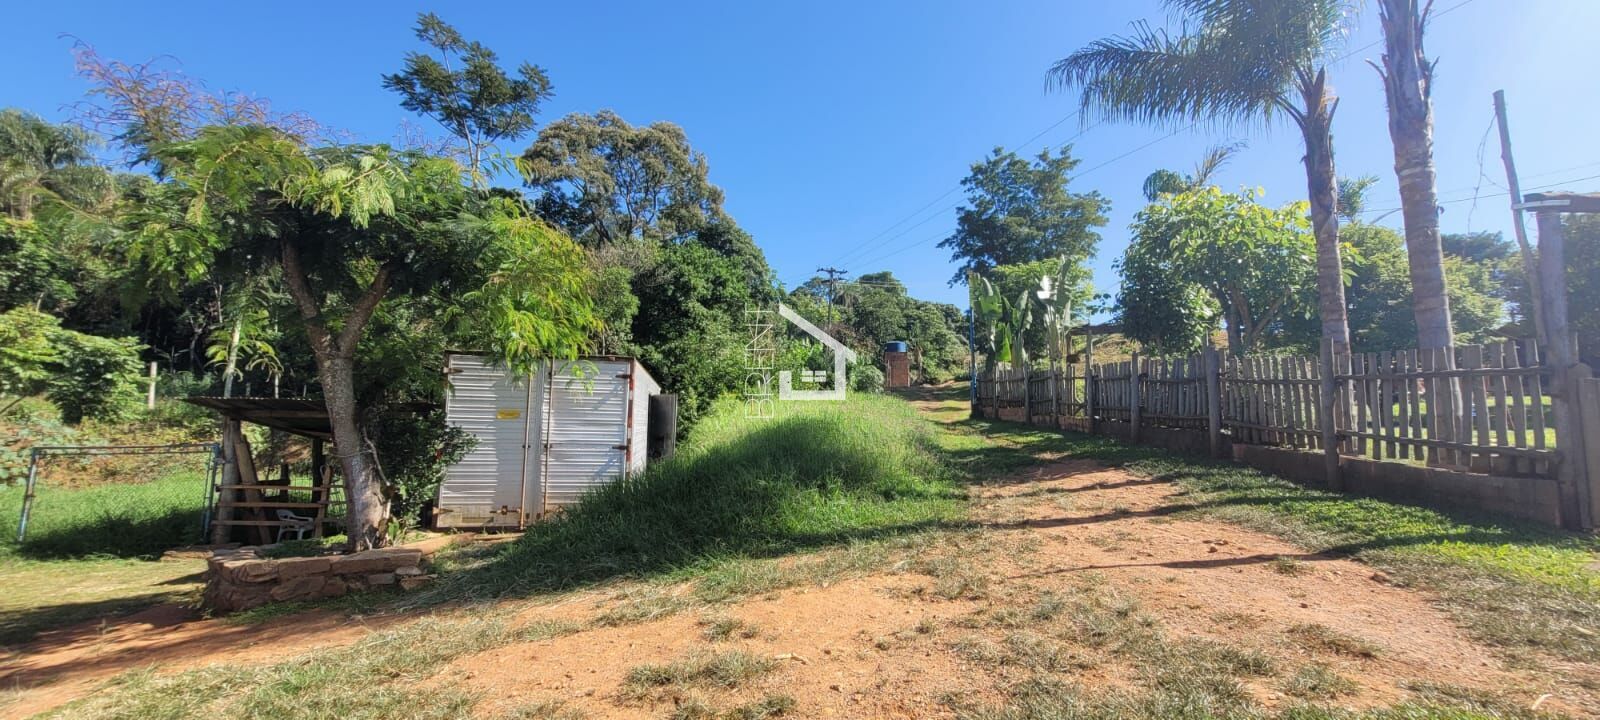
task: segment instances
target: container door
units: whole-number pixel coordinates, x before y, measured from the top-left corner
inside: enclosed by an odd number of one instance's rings
[[[546,393],[548,419],[543,461],[544,501],[550,509],[575,503],[590,489],[616,480],[624,475],[630,440],[627,423],[630,398],[631,363],[624,361],[579,361],[571,363],[558,363],[551,376]]]
[[[454,355],[447,356],[449,391],[446,396],[446,420],[450,425],[461,428],[476,438],[476,445],[457,463],[449,467],[438,493],[438,527],[479,527],[487,525],[519,525],[523,508],[524,473],[530,456],[530,416],[530,383],[518,381],[511,373],[480,356]]]

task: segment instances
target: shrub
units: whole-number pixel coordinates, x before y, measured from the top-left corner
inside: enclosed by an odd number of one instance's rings
[[[385,479],[389,486],[392,519],[389,531],[397,537],[416,523],[425,504],[435,496],[449,466],[460,460],[476,441],[470,433],[445,423],[442,410],[435,409],[419,413],[383,412],[369,424],[368,430],[373,439]]]
[[[24,307],[17,307],[0,314],[0,394],[20,398],[40,392],[51,375],[51,368],[60,358],[52,337],[61,332],[58,320],[50,315]],[[8,407],[18,400],[0,402],[0,407]]]
[[[53,340],[60,354],[48,390],[49,397],[60,409],[63,422],[77,424],[87,417],[114,419],[131,407],[138,396],[141,345],[134,338],[106,338],[69,331],[58,331]]]
[[[872,364],[867,362],[860,362],[849,366],[848,371],[849,389],[859,392],[881,392],[884,387],[885,377],[882,371]]]
[[[134,338],[106,338],[63,329],[53,316],[20,306],[0,314],[0,394],[15,398],[0,405],[0,409],[8,409],[21,398],[44,391],[60,410],[62,421],[75,425],[87,417],[116,418],[138,395],[137,385],[141,366],[139,354],[142,347]]]

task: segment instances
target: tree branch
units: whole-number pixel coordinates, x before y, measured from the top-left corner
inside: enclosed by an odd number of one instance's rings
[[[387,292],[395,266],[392,261],[380,266],[372,282],[352,307],[339,333],[336,344],[337,351],[342,355],[348,357],[353,356],[363,330]]]
[[[281,262],[287,288],[305,323],[308,337],[316,354],[327,357],[337,354],[337,348],[333,343],[322,316],[321,311],[299,258],[298,251],[290,241],[285,240],[281,244]]]

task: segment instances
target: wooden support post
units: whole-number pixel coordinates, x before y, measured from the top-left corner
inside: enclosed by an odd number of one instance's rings
[[[1341,489],[1342,485],[1339,464],[1339,444],[1337,430],[1337,421],[1340,416],[1338,409],[1337,365],[1331,340],[1323,340],[1321,352],[1321,364],[1319,376],[1319,411],[1320,431],[1324,454],[1324,479],[1328,488],[1336,490]]]
[[[1086,429],[1092,434],[1097,428],[1096,419],[1095,395],[1097,391],[1095,379],[1096,375],[1093,360],[1094,339],[1092,330],[1086,330],[1086,344],[1084,360],[1085,387],[1084,411],[1086,418]]]
[[[235,441],[239,434],[239,421],[225,418],[222,423],[222,465],[218,496],[216,500],[216,511],[213,517],[211,539],[212,544],[220,545],[229,542],[232,526],[225,521],[234,520],[234,500],[237,492],[234,488],[239,484],[238,449]]]
[[[1028,362],[1025,358],[1021,364],[1021,372],[1022,394],[1023,409],[1022,420],[1024,424],[1031,425],[1032,421],[1031,388],[1031,376]],[[1026,351],[1014,354],[1016,354],[1026,358]]]
[[[1585,439],[1574,402],[1582,376],[1577,367],[1576,354],[1569,331],[1565,276],[1564,231],[1559,210],[1542,210],[1536,213],[1538,233],[1538,259],[1544,318],[1549,341],[1543,349],[1552,378],[1550,392],[1553,418],[1556,432],[1556,447],[1561,459],[1557,464],[1557,478],[1563,497],[1563,525],[1571,529],[1581,529],[1591,524],[1588,481],[1584,475]]]
[[[1050,388],[1051,410],[1050,416],[1052,429],[1060,429],[1060,387],[1062,380],[1062,375],[1056,362],[1052,361],[1052,367],[1050,377]]]
[[[1143,362],[1136,351],[1132,356],[1128,381],[1129,391],[1130,442],[1138,443],[1139,439],[1142,412],[1141,409],[1141,383]]]
[[[1215,347],[1207,347],[1204,352],[1204,365],[1208,419],[1209,445],[1211,456],[1219,458],[1223,457],[1222,427],[1221,378],[1221,355]]]
[[[1581,377],[1575,381],[1581,429],[1585,439],[1583,485],[1587,490],[1588,501],[1587,522],[1583,529],[1593,529],[1600,521],[1600,439],[1600,389],[1600,379]]]

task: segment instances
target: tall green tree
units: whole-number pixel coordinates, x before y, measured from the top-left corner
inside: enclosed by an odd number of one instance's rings
[[[631,240],[678,241],[723,217],[723,192],[709,181],[707,159],[692,148],[682,127],[662,121],[637,128],[609,110],[592,115],[574,114],[546,126],[518,162],[528,186],[541,193],[539,212],[588,246],[623,244]]]
[[[485,184],[486,160],[497,142],[516,140],[533,129],[540,104],[553,95],[551,82],[544,70],[526,61],[518,66],[514,76],[499,66],[496,53],[481,43],[468,40],[433,12],[419,14],[415,30],[416,38],[432,48],[433,54],[411,52],[406,55],[402,72],[383,75],[383,86],[401,95],[403,108],[433,119],[459,142],[463,163],[473,172],[475,183]]]
[[[575,357],[595,329],[583,251],[561,234],[522,212],[521,205],[506,198],[469,192],[461,166],[449,160],[375,146],[312,147],[269,127],[203,128],[193,140],[152,148],[173,180],[161,185],[162,200],[138,217],[133,259],[157,287],[170,291],[215,273],[277,278],[294,305],[296,328],[308,342],[332,426],[334,450],[342,466],[347,502],[349,547],[359,550],[384,544],[391,491],[374,460],[356,384],[358,352],[375,316],[396,297],[448,298],[471,323],[470,336],[520,370],[545,357]]]
[[[1379,72],[1384,84],[1389,124],[1404,221],[1418,348],[1429,349],[1448,347],[1455,341],[1439,225],[1436,177],[1432,149],[1433,111],[1431,96],[1434,63],[1424,56],[1424,30],[1433,3],[1416,0],[1377,0],[1386,49]]]
[[[988,158],[974,164],[962,183],[967,191],[967,204],[957,210],[957,231],[938,245],[951,251],[951,260],[959,266],[950,282],[951,286],[965,281],[969,272],[988,273],[993,267],[1051,260],[1063,256],[1080,263],[1092,256],[1100,238],[1095,229],[1105,225],[1109,202],[1097,192],[1075,193],[1068,190],[1071,171],[1080,163],[1066,146],[1053,156],[1047,149],[1030,162],[997,146]]]
[[[1411,300],[1413,294],[1404,237],[1388,227],[1357,222],[1346,227],[1343,235],[1350,250],[1350,314],[1355,349],[1359,352],[1376,352],[1414,347],[1417,334]],[[1445,236],[1459,239],[1461,253],[1447,252],[1445,259],[1449,281],[1445,289],[1456,312],[1454,344],[1484,342],[1492,338],[1505,320],[1503,287],[1508,273],[1503,252],[1510,247],[1497,248],[1487,242],[1493,235]]]
[[[1302,133],[1311,215],[1316,241],[1318,306],[1323,335],[1340,352],[1348,351],[1349,340],[1338,233],[1336,185],[1330,125],[1338,102],[1327,84],[1326,61],[1346,30],[1347,3],[1340,0],[1165,0],[1165,5],[1182,21],[1178,32],[1166,32],[1140,22],[1130,36],[1098,40],[1052,65],[1047,77],[1055,86],[1080,88],[1083,108],[1098,110],[1107,117],[1159,123],[1213,122],[1232,125],[1269,121],[1281,114],[1289,116]]]
[[[1170,196],[1140,212],[1133,225],[1135,236],[1122,263],[1125,275],[1119,303],[1130,337],[1168,349],[1193,350],[1174,345],[1205,337],[1193,321],[1206,309],[1216,309],[1227,327],[1230,350],[1239,355],[1290,341],[1283,333],[1284,319],[1305,311],[1305,290],[1312,282],[1315,246],[1304,217],[1304,204],[1296,203],[1275,209],[1257,204],[1254,193],[1230,194],[1208,187]],[[1174,285],[1174,278],[1203,290],[1212,303],[1196,306],[1194,292]],[[1150,292],[1139,286],[1153,275],[1158,291]],[[1163,337],[1159,331],[1179,330],[1175,337]]]

